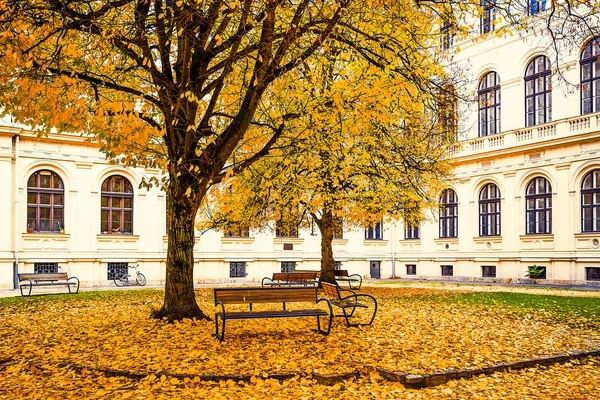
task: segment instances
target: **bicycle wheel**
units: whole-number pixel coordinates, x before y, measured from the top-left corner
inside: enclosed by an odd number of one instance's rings
[[[115,277],[114,281],[116,285],[117,286],[122,287],[128,284],[128,279],[127,274],[124,274],[118,277]]]
[[[145,276],[141,273],[137,273],[136,277],[136,281],[139,286],[143,286],[146,284],[146,280]]]

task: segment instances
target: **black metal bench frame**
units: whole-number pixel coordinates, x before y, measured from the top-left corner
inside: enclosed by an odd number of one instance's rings
[[[307,317],[317,317],[317,332],[329,336],[333,319],[333,310],[330,301],[325,298],[317,298],[317,287],[252,287],[250,288],[214,288],[214,295],[215,306],[220,307],[220,311],[215,311],[215,335],[220,341],[224,340],[226,323],[227,320],[262,318]],[[293,302],[312,302],[316,303],[325,302],[330,312],[320,309],[286,310],[286,303]],[[284,307],[280,310],[254,311],[252,305],[257,303],[282,303]],[[242,311],[228,312],[225,308],[225,304],[249,304],[249,311]],[[326,330],[321,329],[320,317],[329,317],[329,322]],[[219,334],[219,324],[221,328]]]
[[[31,296],[32,289],[35,285],[37,287],[46,286],[67,286],[70,294],[76,294],[79,292],[80,282],[77,277],[68,277],[67,273],[63,272],[58,273],[18,273],[19,285],[21,296]],[[28,294],[24,294],[24,288],[29,288]],[[72,286],[75,286],[75,291],[72,291]]]
[[[348,327],[355,326],[364,326],[373,324],[378,308],[377,300],[371,295],[362,293],[358,294],[350,289],[340,288],[337,284],[333,284],[322,281],[321,285],[325,296],[329,297],[331,304],[340,308],[342,311]],[[369,298],[373,303],[373,313],[369,322],[367,323],[351,323],[350,320],[357,308],[369,309],[369,305],[359,302],[359,298]],[[347,295],[342,294],[347,292],[351,293]]]
[[[348,282],[349,289],[354,290],[360,290],[362,283],[363,277],[359,274],[349,274],[347,270],[333,270],[336,281],[343,282]],[[353,283],[355,283],[358,282],[358,287],[354,286],[353,288]]]

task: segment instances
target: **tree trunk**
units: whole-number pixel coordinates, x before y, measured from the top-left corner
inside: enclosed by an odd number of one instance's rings
[[[194,242],[194,225],[197,208],[193,206],[193,203],[184,195],[171,192],[168,201],[168,245],[164,304],[161,309],[154,313],[155,318],[165,318],[170,321],[179,320],[186,318],[211,319],[202,312],[197,303],[194,288],[193,274],[194,256],[193,252]]]
[[[331,210],[323,210],[323,214],[320,220],[316,219],[321,235],[321,255],[322,259],[321,264],[321,274],[320,281],[335,283],[335,277],[333,272],[334,266],[333,250],[332,246],[333,236],[333,216]]]

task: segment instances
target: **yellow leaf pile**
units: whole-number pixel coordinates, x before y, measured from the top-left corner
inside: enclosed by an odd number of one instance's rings
[[[461,294],[429,289],[368,287],[363,290],[378,298],[380,307],[373,327],[347,328],[341,318],[335,318],[330,336],[319,335],[312,331],[316,326],[315,318],[289,318],[228,321],[225,342],[219,342],[213,337],[214,321],[188,321],[172,324],[150,319],[150,309],[160,305],[163,292],[155,290],[85,293],[63,297],[51,296],[9,299],[0,303],[0,398],[295,398],[418,398],[491,398],[589,399],[600,398],[600,359],[590,358],[561,365],[508,372],[449,382],[441,386],[418,390],[404,388],[401,384],[384,381],[374,371],[375,367],[418,374],[455,369],[472,368],[548,355],[600,348],[600,334],[596,326],[576,326],[546,312],[534,313],[501,305],[468,304],[461,301]],[[360,370],[362,375],[329,387],[317,384],[311,374],[340,374]],[[197,293],[198,302],[206,313],[213,313],[212,289],[199,289]],[[215,382],[200,379],[209,374],[222,375],[252,375],[248,382],[235,382],[233,378]],[[142,378],[111,376],[105,371],[123,371]],[[291,374],[293,378],[282,380],[267,379],[274,374]]]

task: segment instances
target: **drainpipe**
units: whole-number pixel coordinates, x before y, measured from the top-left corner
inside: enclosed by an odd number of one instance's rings
[[[19,135],[15,134],[13,137],[14,166],[13,175],[13,203],[14,201],[13,210],[13,254],[14,258],[13,267],[13,288],[18,289],[18,279],[17,279],[19,259],[19,247],[20,231],[19,216],[20,212],[18,186],[19,162]]]
[[[395,220],[392,224],[392,236],[391,234],[392,240],[392,278],[396,277],[395,271],[396,255],[396,224]]]

